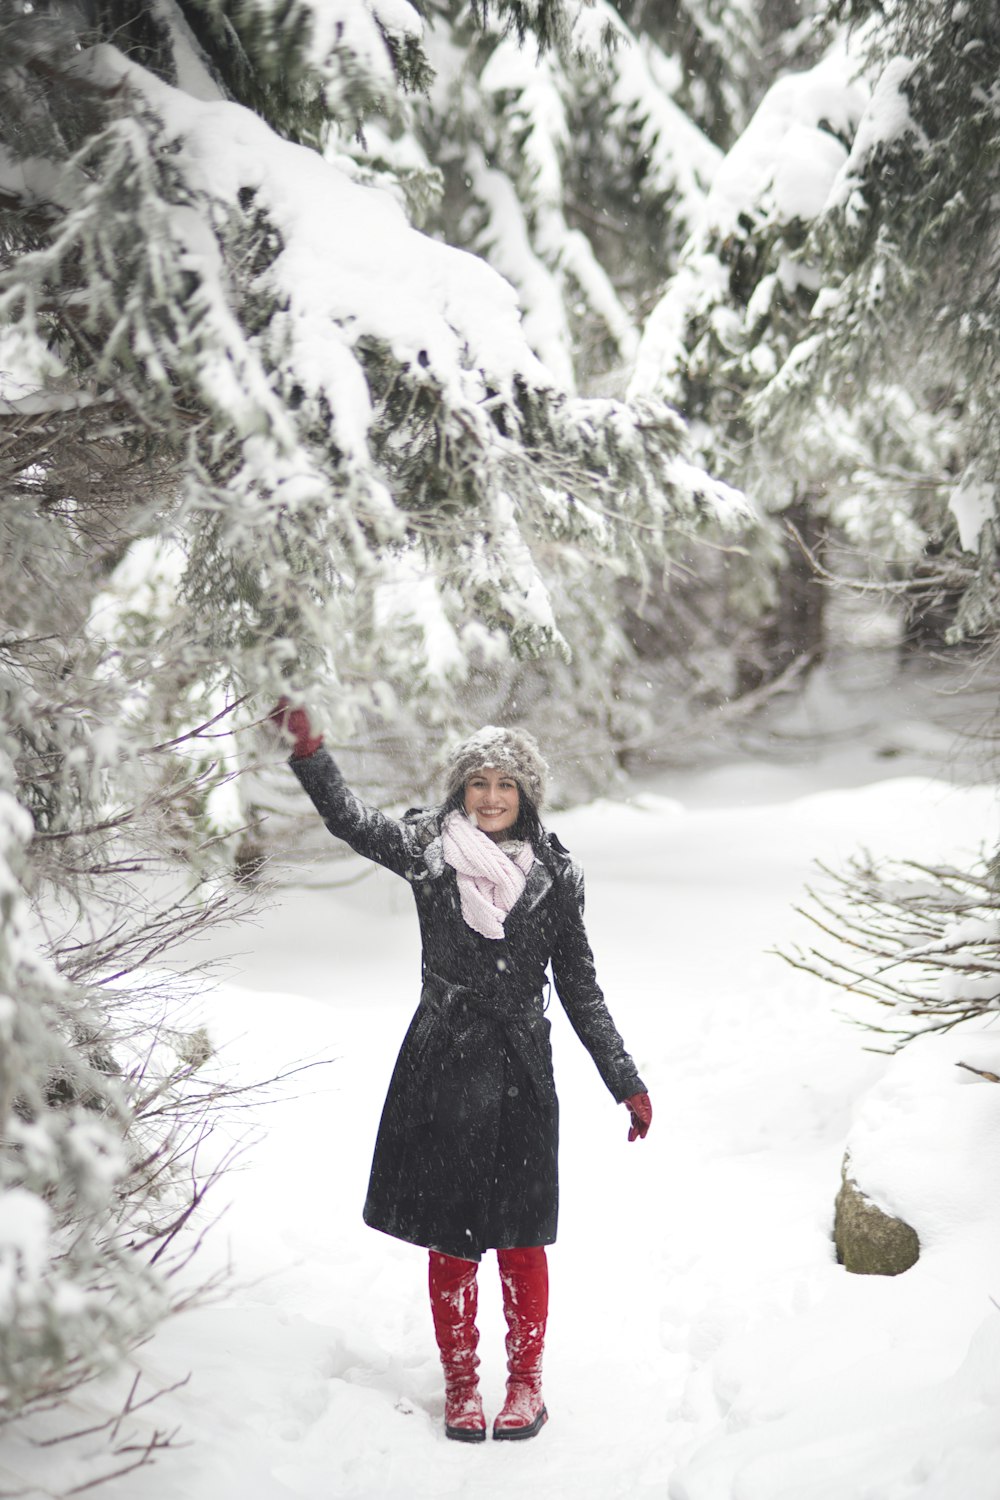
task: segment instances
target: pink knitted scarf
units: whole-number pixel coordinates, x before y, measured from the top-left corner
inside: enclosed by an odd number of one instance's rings
[[[523,842],[515,854],[508,855],[462,811],[456,809],[446,817],[442,826],[443,858],[456,870],[462,914],[466,924],[486,938],[501,939],[505,936],[504,920],[524,889],[534,858],[530,843]]]

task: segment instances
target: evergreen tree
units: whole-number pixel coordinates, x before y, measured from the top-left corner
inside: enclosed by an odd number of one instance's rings
[[[443,193],[430,209],[427,225],[447,240],[479,252],[516,287],[524,311],[526,335],[535,350],[564,383],[587,389],[614,389],[615,374],[633,358],[643,303],[692,225],[717,159],[717,151],[671,96],[675,65],[648,35],[633,34],[608,0],[577,8],[576,20],[543,49],[475,27],[459,5],[436,17],[428,32],[428,51],[436,73],[434,88],[413,108],[412,131],[420,158],[442,174]],[[413,144],[408,119],[396,123],[396,140]]]
[[[921,545],[901,573],[917,640],[978,641],[994,658],[1000,617],[999,437],[994,412],[998,353],[998,182],[1000,19],[995,6],[978,0],[938,8],[906,0],[886,6],[848,0],[830,9],[856,26],[873,88],[836,190],[814,227],[806,252],[821,264],[826,288],[807,337],[792,351],[759,401],[760,416],[778,441],[788,442],[791,429],[832,404],[873,428],[889,428],[895,414],[884,398],[887,386],[904,395],[910,423],[937,437],[922,465],[900,470],[895,494],[883,486],[880,504],[858,505],[858,516],[886,514],[890,500],[918,525]],[[870,997],[889,1012],[879,1030],[887,1046],[898,1047],[929,1030],[946,1030],[996,1010],[998,968],[996,850],[967,870],[931,868],[909,861],[856,860],[825,892],[813,893],[806,912],[824,932],[816,947],[790,955],[792,961],[844,989]]]
[[[559,639],[542,587],[525,589],[526,541],[545,534],[550,546],[595,545],[630,553],[635,522],[661,533],[678,511],[694,514],[698,504],[673,461],[680,433],[669,412],[567,401],[524,343],[509,289],[476,262],[414,232],[385,194],[353,181],[343,162],[279,140],[233,104],[196,99],[105,44],[65,68],[70,90],[104,98],[104,123],[75,143],[62,168],[64,183],[90,173],[91,187],[56,235],[16,263],[6,281],[5,304],[23,366],[133,408],[179,458],[172,525],[187,534],[184,597],[200,610],[206,675],[224,652],[247,651],[246,680],[274,678],[275,640],[319,660],[335,637],[330,608],[350,614],[359,582],[377,556],[410,548],[443,552],[454,592],[474,602],[479,622],[533,651]],[[287,62],[290,94],[303,99],[334,76],[330,45],[342,71],[354,77],[357,40],[333,24],[329,45],[299,49],[297,71]],[[28,170],[23,195],[39,221],[61,217]],[[54,308],[73,304],[73,344],[50,337]],[[160,75],[178,69],[182,51],[176,30],[161,42]],[[113,278],[80,281],[80,268],[115,267]],[[211,91],[189,56],[185,65],[202,93]],[[589,494],[604,513],[599,524],[583,501]],[[354,220],[350,246],[342,244],[345,216]]]
[[[866,96],[853,81],[850,59],[839,50],[805,73],[789,74],[774,84],[717,172],[699,227],[686,246],[677,270],[647,324],[631,389],[633,395],[657,393],[674,403],[690,423],[701,457],[744,486],[764,518],[776,518],[761,530],[750,553],[697,559],[695,591],[712,590],[726,602],[710,626],[710,637],[731,643],[729,677],[718,690],[735,694],[778,675],[796,659],[816,652],[822,645],[822,594],[798,544],[785,538],[783,524],[792,521],[807,546],[816,542],[823,501],[835,467],[833,434],[800,433],[785,452],[756,441],[751,404],[804,334],[819,289],[815,268],[799,257],[803,240],[848,152]]]
[[[829,297],[829,268],[813,235],[842,181],[870,95],[858,59],[838,42],[824,60],[805,72],[787,74],[772,87],[716,175],[701,228],[686,247],[677,272],[647,325],[631,392],[657,393],[675,404],[692,424],[702,460],[748,490],[766,521],[745,554],[698,566],[728,605],[715,629],[737,646],[737,664],[730,691],[753,686],[823,652],[828,586],[815,570],[817,562],[862,584],[888,583],[916,572],[938,532],[934,505],[929,503],[927,479],[949,458],[956,434],[950,413],[932,410],[886,368],[879,373],[876,401],[854,406],[830,389],[810,407],[782,405],[786,377],[808,353]]]
[[[810,254],[822,257],[826,290],[808,339],[783,366],[761,404],[762,415],[778,433],[787,433],[819,400],[857,411],[878,407],[886,383],[902,386],[918,410],[942,416],[953,438],[922,483],[928,517],[928,555],[917,572],[916,587],[936,608],[951,600],[954,636],[994,635],[1000,614],[997,580],[997,483],[1000,446],[993,410],[997,371],[997,239],[998,107],[993,82],[1000,57],[1000,20],[993,5],[975,2],[938,9],[907,0],[889,7],[842,3],[834,11],[861,26],[857,34],[874,87],[836,193],[815,228]]]
[[[68,1374],[84,1375],[145,1331],[169,1300],[162,1252],[192,1203],[177,1186],[191,1104],[184,1087],[211,1047],[149,1022],[152,1004],[171,1005],[148,971],[171,942],[233,901],[231,838],[244,814],[232,783],[247,755],[225,731],[254,717],[282,688],[310,696],[345,737],[363,723],[446,725],[459,714],[459,690],[493,665],[564,647],[563,604],[600,574],[640,572],[675,530],[736,501],[681,457],[682,427],[662,404],[571,399],[526,342],[512,290],[482,261],[413,229],[406,208],[433,187],[434,171],[357,158],[343,144],[372,113],[389,119],[429,77],[420,16],[404,1],[171,0],[154,8],[124,0],[48,6],[23,2],[6,9],[0,40],[0,511],[0,989],[9,990],[0,1074],[0,1190],[16,1224],[14,1290],[1,1308],[7,1405],[31,1404]],[[564,47],[577,7],[511,2],[478,8],[480,22]],[[33,955],[24,938],[24,901],[45,907],[46,953]],[[175,884],[168,902],[142,897],[147,873]],[[80,1234],[73,1255],[61,1252],[69,1225]]]

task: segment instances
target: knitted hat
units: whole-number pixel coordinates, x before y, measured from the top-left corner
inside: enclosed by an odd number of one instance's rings
[[[489,725],[478,731],[452,749],[445,764],[446,799],[463,790],[469,779],[476,772],[489,767],[511,776],[537,809],[543,804],[548,768],[533,737],[525,731]]]

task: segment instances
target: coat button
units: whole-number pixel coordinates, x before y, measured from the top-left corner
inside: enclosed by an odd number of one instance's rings
[[[508,1088],[507,1093],[509,1097],[514,1098],[518,1096],[519,1091],[517,1087],[512,1085]]]

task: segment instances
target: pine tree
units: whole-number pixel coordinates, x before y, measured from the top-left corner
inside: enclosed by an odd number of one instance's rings
[[[631,8],[601,2],[578,10],[574,25],[555,35],[545,49],[472,25],[461,6],[441,7],[428,31],[428,52],[437,75],[433,89],[395,119],[366,124],[360,151],[344,138],[339,144],[367,168],[392,167],[433,233],[480,253],[516,287],[531,347],[565,386],[604,392],[620,390],[634,360],[640,323],[700,214],[720,153],[677,102],[686,74],[679,57],[694,35],[733,76],[747,76],[758,29],[748,10],[715,25],[706,6]],[[562,583],[550,569],[547,581],[572,659],[568,668],[551,654],[530,664],[505,663],[503,673],[516,679],[516,690],[482,688],[481,677],[469,701],[530,703],[575,705],[561,716],[561,739],[580,740],[573,716],[585,703],[593,789],[630,747],[661,736],[657,666],[636,651],[632,602],[671,600],[675,557],[687,546],[679,527],[611,577],[605,569],[581,573],[579,557],[566,557]],[[583,593],[600,601],[600,614],[581,615],[573,601]],[[676,648],[669,647],[670,703],[676,700]]]
[[[890,6],[847,0],[830,11],[858,25],[858,43],[872,87],[849,157],[801,252],[819,269],[824,288],[810,324],[756,401],[758,415],[777,444],[834,409],[842,421],[897,445],[896,463],[855,496],[854,521],[862,544],[890,524],[912,528],[916,543],[900,561],[899,582],[911,602],[911,630],[923,637],[979,643],[994,660],[1000,616],[998,577],[998,438],[995,417],[998,300],[997,254],[1000,22],[995,6],[977,0],[938,8],[905,0]],[[885,1008],[881,1025],[866,1017],[888,1048],[992,1014],[997,1004],[997,852],[989,848],[969,870],[930,867],[911,860],[855,859],[845,872],[828,872],[828,889],[811,893],[806,912],[823,932],[813,947],[787,955],[792,962]]]
[[[736,694],[780,674],[798,658],[813,656],[822,645],[822,597],[798,544],[784,539],[783,524],[792,521],[808,546],[816,540],[818,506],[831,476],[830,442],[798,433],[787,451],[770,450],[756,439],[751,404],[804,334],[818,290],[815,268],[802,262],[799,252],[809,226],[846,157],[864,102],[864,91],[853,83],[850,60],[840,51],[804,73],[786,75],[772,87],[717,172],[700,225],[685,247],[675,274],[646,326],[631,390],[634,395],[656,393],[675,404],[692,426],[701,458],[747,489],[763,517],[777,518],[760,531],[750,554],[697,558],[695,591],[713,591],[727,602],[708,633],[718,641],[729,641],[736,658],[719,690]]]
[[[954,637],[995,635],[1000,609],[997,580],[997,474],[1000,449],[993,409],[997,370],[997,105],[993,83],[1000,54],[1000,26],[995,7],[982,2],[935,8],[905,1],[888,9],[861,4],[837,6],[837,13],[864,26],[858,33],[874,89],[836,193],[815,229],[811,253],[822,258],[827,289],[807,342],[783,366],[761,404],[762,415],[778,431],[786,431],[819,401],[833,402],[853,412],[877,405],[884,385],[894,383],[907,392],[917,410],[942,416],[952,435],[936,466],[922,476],[930,554],[916,573],[915,586],[936,608],[951,601]]]
[[[248,645],[259,626],[259,660],[247,661],[248,676],[266,679],[276,637],[321,654],[332,631],[311,600],[371,570],[373,556],[416,545],[432,553],[460,515],[462,530],[492,538],[488,565],[477,546],[445,547],[455,584],[476,602],[479,618],[528,650],[552,645],[559,632],[545,612],[521,608],[523,560],[506,576],[503,537],[546,533],[553,544],[593,543],[597,535],[587,493],[607,512],[598,541],[630,551],[633,522],[662,529],[676,510],[697,509],[670,467],[679,432],[667,411],[636,413],[609,403],[568,403],[522,341],[509,289],[475,262],[416,234],[388,200],[306,149],[284,144],[230,104],[199,103],[105,45],[72,69],[74,88],[107,95],[107,123],[84,140],[70,170],[92,171],[95,184],[56,240],[18,261],[6,301],[23,347],[40,367],[54,355],[35,311],[43,287],[79,301],[72,279],[80,265],[119,267],[114,282],[85,287],[84,337],[47,377],[101,384],[101,396],[156,415],[159,432],[181,457],[174,526],[190,530],[187,596],[201,610],[206,660]],[[320,247],[335,242],[344,214],[353,214],[367,255],[348,252],[339,273]],[[294,96],[308,97],[310,78],[327,85],[333,66],[324,47],[319,71],[302,48]],[[496,508],[497,495],[525,510],[526,524],[513,530]],[[156,231],[125,244],[122,227],[132,222]],[[284,183],[291,172],[301,197],[293,206]],[[335,33],[341,52],[351,37]]]
[[[369,161],[393,160],[411,174],[442,172],[443,193],[427,200],[428,225],[441,235],[480,252],[517,287],[532,347],[564,381],[598,390],[619,389],[635,357],[639,328],[701,221],[721,157],[708,135],[727,143],[744,122],[763,80],[762,49],[790,60],[819,45],[805,11],[693,2],[674,5],[606,4],[581,9],[576,25],[539,55],[462,21],[458,6],[436,17],[427,42],[438,79],[428,98],[386,130],[366,131]],[[691,666],[687,690],[716,696],[733,686],[718,639],[725,629],[701,632],[701,645],[679,621],[692,613],[679,581],[691,567],[711,575],[710,588],[726,591],[717,563],[728,554],[690,553],[676,536],[666,558],[649,558],[643,580],[620,584],[617,617],[609,619],[598,681],[623,683],[635,709],[658,660],[676,690],[675,666],[685,657]],[[789,595],[771,583],[755,589],[754,576],[772,577],[783,549],[772,541],[769,554],[731,589],[730,634],[746,636],[747,609],[753,617]],[[786,566],[800,565],[804,597],[818,597],[799,548],[788,548]],[[593,660],[592,642],[572,641],[578,659]],[[663,657],[637,656],[634,641],[640,638]],[[620,691],[604,705],[607,719],[619,715]],[[562,689],[580,698],[582,683],[570,679]],[[785,624],[772,609],[771,636]],[[633,608],[641,598],[643,620]]]
[[[773,677],[797,662],[816,660],[823,649],[828,588],[814,567],[827,548],[826,567],[864,584],[896,581],[917,569],[938,528],[925,481],[949,455],[956,431],[949,413],[931,410],[887,370],[881,372],[876,403],[853,407],[830,390],[811,406],[783,407],[784,369],[792,373],[809,349],[829,295],[830,270],[813,234],[841,182],[870,93],[859,59],[838,43],[824,60],[805,72],[787,74],[774,85],[716,175],[701,228],[686,247],[675,276],[646,328],[632,393],[655,392],[675,404],[694,426],[702,460],[746,488],[770,523],[759,531],[746,561],[733,555],[707,575],[731,605],[719,626],[738,646],[736,689]]]
[[[575,585],[643,570],[676,530],[737,502],[682,458],[682,427],[662,404],[572,399],[530,349],[510,287],[477,258],[416,231],[407,210],[434,188],[434,169],[358,159],[343,144],[376,110],[389,119],[429,77],[420,18],[406,3],[279,4],[266,0],[184,0],[150,9],[129,0],[93,0],[84,13],[26,2],[7,9],[0,38],[0,475],[8,501],[0,514],[0,985],[16,998],[0,1018],[12,1043],[0,1062],[0,1187],[24,1231],[13,1248],[24,1284],[3,1307],[5,1402],[29,1406],[62,1378],[86,1374],[144,1332],[169,1301],[162,1251],[186,1211],[170,1164],[183,1160],[191,1107],[184,1084],[209,1059],[210,1043],[152,1025],[149,1011],[173,1001],[148,972],[170,943],[233,902],[232,839],[244,814],[232,780],[248,758],[246,727],[283,687],[311,697],[346,738],[361,724],[447,726],[475,675],[566,645],[561,615]],[[576,6],[512,3],[480,8],[480,21],[564,46]],[[23,938],[25,901],[48,912],[46,952],[33,955]],[[51,1244],[70,1225],[79,1228],[79,1259],[52,1260]],[[175,883],[169,904],[139,899],[148,873]],[[127,1254],[124,1237],[155,1210],[156,1233]],[[158,1125],[143,1113],[144,1082],[156,1085]],[[74,1158],[81,1167],[50,1202],[51,1183]]]
[[[533,347],[563,383],[591,390],[612,391],[633,357],[649,288],[658,285],[696,218],[719,153],[673,96],[679,75],[676,59],[646,30],[631,30],[610,0],[597,0],[593,6],[578,7],[572,23],[553,34],[546,48],[474,26],[460,5],[436,15],[428,33],[428,51],[436,72],[435,85],[411,114],[389,125],[389,149],[415,151],[428,168],[441,172],[443,192],[430,206],[428,226],[443,237],[479,253],[515,285],[525,314],[525,332]],[[376,135],[375,152],[387,143]]]

